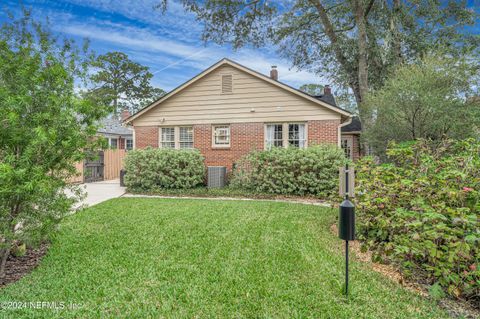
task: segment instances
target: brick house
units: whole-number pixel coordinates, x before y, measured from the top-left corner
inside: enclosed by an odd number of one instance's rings
[[[120,115],[120,117],[113,115],[109,117],[105,118],[100,121],[98,130],[97,131],[97,135],[102,136],[106,138],[110,149],[123,149],[128,150],[133,149],[133,129],[122,125],[123,120],[131,116],[129,110],[123,110]]]
[[[230,60],[223,59],[153,103],[126,119],[124,123],[133,127],[133,140],[134,148],[144,148],[148,146],[156,148],[196,148],[204,155],[207,166],[225,166],[230,170],[235,161],[253,150],[261,150],[273,147],[305,147],[322,143],[342,144],[341,129],[351,123],[352,115],[348,112],[337,107],[329,88],[320,96],[311,96],[278,81],[278,72],[274,66],[268,77]],[[350,157],[354,157],[352,145],[345,142],[346,147],[350,145]]]

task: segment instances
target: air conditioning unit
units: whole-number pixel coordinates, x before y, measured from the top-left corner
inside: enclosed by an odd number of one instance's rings
[[[208,176],[207,181],[207,187],[210,188],[217,188],[224,187],[226,183],[227,169],[226,167],[222,166],[208,166],[207,169]]]

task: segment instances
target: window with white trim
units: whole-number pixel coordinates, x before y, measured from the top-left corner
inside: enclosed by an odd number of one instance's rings
[[[306,139],[305,138],[305,124],[288,124],[288,143],[289,147],[293,147],[304,148],[305,146]]]
[[[229,147],[230,145],[230,126],[228,125],[216,125],[214,126],[213,127],[213,147]]]
[[[161,130],[161,148],[175,148],[175,128],[173,127],[162,127]]]
[[[341,142],[341,146],[345,153],[345,155],[348,159],[352,159],[353,158],[352,147],[352,140],[347,138],[343,138]]]
[[[128,150],[132,150],[133,148],[133,139],[128,138],[127,140],[126,138],[125,144],[126,142],[125,149]]]
[[[273,147],[283,147],[283,125],[281,124],[267,124],[266,127],[266,148],[269,149]]]
[[[159,144],[161,148],[184,149],[191,149],[194,147],[193,126],[177,126],[175,127],[162,127],[160,133],[160,144]]]
[[[112,149],[117,149],[118,147],[118,138],[109,138],[109,148]]]
[[[179,148],[182,149],[189,149],[193,148],[193,127],[179,127]]]
[[[292,147],[305,148],[307,143],[306,130],[306,123],[272,123],[265,125],[265,148],[270,149],[273,147]]]

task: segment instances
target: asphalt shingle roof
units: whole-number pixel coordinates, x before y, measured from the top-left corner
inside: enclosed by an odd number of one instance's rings
[[[352,118],[352,122],[348,125],[345,126],[341,128],[341,130],[343,133],[352,132],[358,132],[362,131],[362,126],[359,117],[355,116],[353,117]]]
[[[131,130],[123,126],[122,127],[122,122],[121,120],[117,118],[112,117],[110,118],[106,118],[100,121],[100,125],[98,131],[99,133],[110,134],[120,135],[124,136],[133,134]]]
[[[334,97],[333,94],[325,94],[323,95],[316,95],[312,97],[315,97],[317,99],[327,103],[338,108]]]

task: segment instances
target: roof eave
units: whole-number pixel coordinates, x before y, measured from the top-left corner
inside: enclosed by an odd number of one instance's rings
[[[189,80],[185,82],[157,100],[135,113],[121,122],[126,125],[131,124],[131,122],[140,116],[182,90],[216,69],[225,64],[229,65],[259,78],[263,80],[300,96],[335,112],[341,114],[343,122],[353,116],[350,112],[329,104],[323,101],[317,99],[304,92],[301,91],[281,82],[272,79],[265,75],[226,58],[224,58],[219,61]]]

